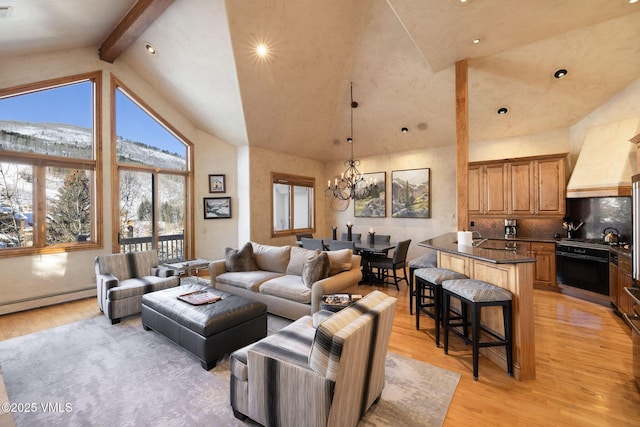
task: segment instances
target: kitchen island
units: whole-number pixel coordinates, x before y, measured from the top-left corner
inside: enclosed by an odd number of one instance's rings
[[[478,247],[457,245],[457,233],[450,233],[417,243],[417,245],[437,250],[438,267],[445,268],[466,274],[470,278],[484,281],[509,290],[513,295],[512,316],[513,326],[514,364],[513,369],[515,378],[519,380],[535,379],[534,309],[533,304],[533,280],[535,259],[523,251],[497,247]],[[483,326],[502,335],[503,331],[502,310],[498,307],[485,307],[482,313],[482,322]],[[482,354],[506,370],[506,355],[503,347],[488,347],[480,349]]]

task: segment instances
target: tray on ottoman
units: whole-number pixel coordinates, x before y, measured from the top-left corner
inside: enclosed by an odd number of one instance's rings
[[[204,369],[208,370],[213,368],[220,357],[266,336],[267,332],[267,312],[265,304],[221,291],[205,285],[189,284],[145,294],[142,300],[142,324],[145,330],[154,330],[165,336],[192,353],[200,360]],[[220,301],[211,304],[195,305],[179,300],[178,295],[204,290],[223,297]]]

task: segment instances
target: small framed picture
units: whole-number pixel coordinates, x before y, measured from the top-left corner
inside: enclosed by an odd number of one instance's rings
[[[223,193],[226,191],[225,186],[225,174],[209,174],[209,193]]]
[[[212,197],[208,198],[203,198],[204,219],[231,218],[231,197]]]

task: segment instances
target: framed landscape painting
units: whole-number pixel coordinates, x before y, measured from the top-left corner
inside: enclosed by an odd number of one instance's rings
[[[422,169],[412,169],[408,170],[392,171],[392,217],[399,218],[430,218],[430,168],[424,168]]]
[[[386,217],[386,172],[378,172],[376,173],[366,173],[362,175],[365,180],[365,183],[361,183],[361,186],[368,185],[373,185],[371,192],[367,196],[362,195],[361,198],[358,194],[358,190],[356,188],[356,197],[354,201],[354,217]]]
[[[208,198],[203,198],[204,206],[204,219],[231,218],[231,197],[212,197]]]

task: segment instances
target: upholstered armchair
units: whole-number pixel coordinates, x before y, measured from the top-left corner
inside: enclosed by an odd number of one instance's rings
[[[231,380],[230,389],[231,405],[237,418],[243,419],[248,417],[265,426],[355,426],[361,417],[380,396],[385,384],[385,361],[397,300],[375,290],[351,306],[336,313],[321,311],[302,318],[280,331],[233,353],[230,358]]]
[[[95,258],[95,268],[98,304],[101,311],[111,320],[112,324],[119,323],[122,317],[141,312],[141,306],[142,296],[146,293],[173,287],[179,285],[179,270],[159,266],[157,254],[155,250],[141,252],[123,253],[99,256]]]

